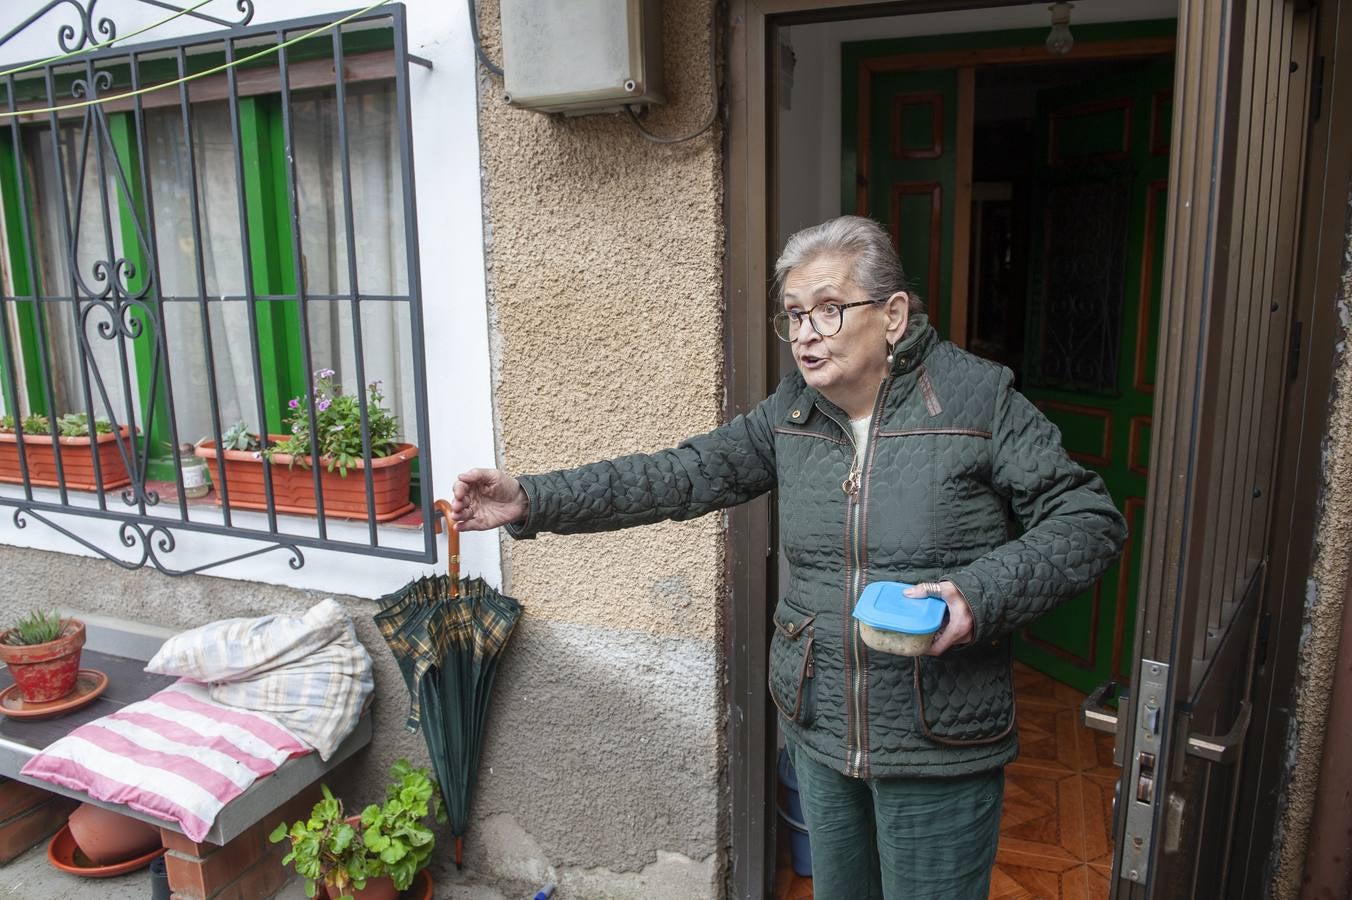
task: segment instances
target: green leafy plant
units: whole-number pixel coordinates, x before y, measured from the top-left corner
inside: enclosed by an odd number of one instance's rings
[[[19,620],[14,627],[5,632],[3,642],[7,645],[21,646],[48,643],[60,637],[64,629],[65,622],[58,614],[33,611]]]
[[[345,819],[342,802],[323,784],[323,798],[314,806],[308,819],[278,826],[268,838],[274,843],[290,840],[290,850],[282,860],[306,880],[306,896],[314,897],[321,882],[336,900],[351,900],[351,889],[363,890],[369,880],[389,875],[397,890],[407,890],[417,873],[426,866],[435,845],[435,835],[427,820],[445,821],[440,794],[428,771],[400,758],[393,766],[384,804],[371,804],[363,810],[357,828]]]
[[[343,394],[332,369],[321,369],[315,373],[310,396],[292,398],[289,403],[290,436],[262,452],[269,460],[276,454],[291,455],[291,465],[305,465],[305,457],[313,456],[316,444],[319,457],[326,462],[328,471],[338,470],[343,477],[363,457],[360,397]],[[383,406],[384,398],[378,381],[367,385],[366,410],[372,459],[388,456],[396,451],[399,428],[397,417]],[[317,441],[311,437],[309,417],[313,405]]]
[[[50,424],[47,416],[37,415],[27,415],[22,420],[22,428],[25,434],[46,435],[50,433]],[[6,415],[0,418],[0,432],[14,432],[15,428],[14,416]]]
[[[88,417],[85,413],[68,413],[57,418],[56,423],[58,433],[60,437],[89,437],[91,434]],[[108,434],[112,432],[111,424],[107,420],[97,419],[94,425],[94,431],[98,434]]]
[[[242,420],[237,422],[223,433],[221,442],[223,449],[245,451],[258,449],[259,444],[254,435],[249,431],[247,423]]]

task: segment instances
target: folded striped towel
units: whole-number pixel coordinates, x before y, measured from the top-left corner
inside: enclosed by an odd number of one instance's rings
[[[209,698],[206,686],[182,680],[144,700],[75,729],[34,756],[22,769],[21,774],[86,793],[94,799],[114,803],[175,823],[190,840],[202,842],[222,808],[260,778],[272,773],[286,760],[310,750],[272,716],[220,704]]]

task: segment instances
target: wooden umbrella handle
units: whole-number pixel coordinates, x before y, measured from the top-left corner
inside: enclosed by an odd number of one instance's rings
[[[454,528],[451,517],[451,507],[448,501],[437,499],[434,503],[435,526],[437,533],[447,532],[447,547],[448,573],[453,583],[457,585],[460,578],[460,565],[459,532]]]

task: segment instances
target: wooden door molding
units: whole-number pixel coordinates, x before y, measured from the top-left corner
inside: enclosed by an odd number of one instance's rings
[[[905,224],[901,221],[902,199],[907,196],[928,197],[930,206],[925,224],[929,234],[929,251],[927,263],[927,278],[931,296],[925,298],[931,318],[937,320],[939,313],[939,298],[936,286],[940,284],[943,236],[942,223],[943,199],[942,184],[928,180],[925,182],[901,182],[893,184],[890,194],[890,230],[895,248],[900,252]]]
[[[1121,40],[1076,43],[1070,54],[1052,58],[1042,44],[1014,47],[977,49],[931,53],[909,53],[865,58],[860,62],[857,75],[856,211],[861,215],[868,215],[868,187],[870,172],[870,145],[872,126],[870,115],[872,79],[875,74],[957,68],[978,68],[984,66],[1153,57],[1173,54],[1176,43],[1174,37],[1153,37]]]

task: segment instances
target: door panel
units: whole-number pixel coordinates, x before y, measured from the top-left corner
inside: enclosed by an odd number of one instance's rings
[[[1136,634],[1130,701],[1121,706],[1118,751],[1125,761],[1117,819],[1114,898],[1238,896],[1225,884],[1237,785],[1243,781],[1240,749],[1249,718],[1257,610],[1265,585],[1276,423],[1282,418],[1282,359],[1287,345],[1296,217],[1285,212],[1297,203],[1302,162],[1289,137],[1306,131],[1311,13],[1285,0],[1181,0],[1172,128],[1178,136],[1170,166],[1158,352]]]
[[[864,98],[860,108],[869,110],[870,122],[868,144],[859,151],[866,157],[861,167],[870,173],[867,182],[858,186],[856,205],[861,215],[871,215],[888,227],[911,283],[925,301],[931,320],[942,335],[947,336],[952,314],[946,299],[952,287],[952,268],[957,129],[958,71],[948,70],[875,73],[867,83],[870,97]]]
[[[1037,117],[1041,164],[1034,191],[1024,393],[1059,427],[1068,455],[1099,473],[1131,526],[1142,521],[1147,475],[1165,212],[1167,208],[1168,130],[1159,123],[1170,94],[1173,62],[1161,60],[1109,78],[1040,92]],[[1098,684],[1121,674],[1122,661],[1130,658],[1136,575],[1141,543],[1135,539],[1122,559],[1094,587],[1038,620],[1021,634],[1015,652],[1021,660],[1088,693]]]

